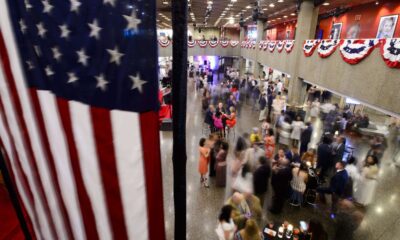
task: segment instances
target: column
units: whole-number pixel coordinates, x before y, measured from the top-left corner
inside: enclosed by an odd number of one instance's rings
[[[264,39],[264,20],[257,20],[257,43]],[[261,78],[262,76],[262,66],[259,62],[255,62],[254,65],[254,77],[257,78]]]
[[[303,56],[303,52],[302,48],[304,40],[309,39],[314,39],[318,18],[319,7],[314,7],[314,0],[304,0],[301,5],[300,10],[298,17],[297,27],[295,41],[296,39],[296,46],[293,50],[292,54],[295,54],[294,60],[292,64],[293,68],[291,79],[289,85],[289,102],[294,105],[298,105],[301,104],[302,89],[303,81],[299,77],[299,63]]]
[[[241,56],[243,54],[240,54],[240,69],[239,69],[241,77],[245,75],[246,69],[246,59]],[[246,28],[242,27],[240,29],[240,35],[239,42],[240,40],[239,48],[241,43],[243,40],[244,42],[245,36],[245,29]]]

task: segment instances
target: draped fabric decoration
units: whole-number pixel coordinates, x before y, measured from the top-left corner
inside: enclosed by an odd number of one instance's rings
[[[270,41],[268,44],[268,50],[272,53],[274,50],[276,46],[277,42],[275,41]]]
[[[212,48],[214,48],[218,46],[219,42],[217,41],[208,41],[209,46]]]
[[[262,50],[265,51],[269,48],[268,47],[269,41],[264,41]]]
[[[312,55],[319,44],[320,42],[320,40],[306,40],[304,44],[303,49],[305,56],[308,57],[312,56]]]
[[[285,42],[287,41],[280,41],[278,42],[276,47],[279,53],[281,53],[285,45]]]
[[[241,44],[241,48],[243,48],[247,47],[247,41],[242,41]]]
[[[284,47],[287,53],[290,53],[293,49],[295,41],[296,40],[287,40]]]
[[[208,44],[208,41],[200,40],[197,41],[197,42],[200,47],[202,48],[206,48]]]
[[[193,48],[196,44],[196,41],[194,40],[190,41],[188,41],[188,46],[189,48]]]
[[[239,41],[230,41],[231,48],[232,47],[236,47],[239,43]]]
[[[261,40],[258,45],[259,46],[259,50],[262,50],[264,46],[265,41],[263,40]]]
[[[256,49],[257,42],[256,41],[252,41],[252,46],[251,44],[252,49]]]
[[[228,42],[230,41],[220,41],[220,45],[224,48],[228,47],[230,43]]]
[[[376,39],[365,39],[361,40],[357,39],[346,39],[341,41],[340,50],[341,54],[344,61],[352,65],[357,64],[370,55],[370,54],[378,44],[380,40]]]
[[[168,47],[171,43],[171,41],[167,39],[159,39],[158,41],[160,46],[164,48]]]
[[[326,58],[333,54],[339,45],[340,41],[341,40],[334,39],[336,40],[322,40],[318,48],[318,53],[321,58]]]
[[[252,46],[252,42],[251,41],[247,41],[246,46],[247,49],[250,49]]]
[[[400,38],[390,38],[388,39],[381,39],[381,45],[380,49],[382,57],[387,66],[391,68],[400,68]]]

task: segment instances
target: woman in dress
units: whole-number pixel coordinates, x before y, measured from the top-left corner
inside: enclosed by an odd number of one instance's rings
[[[288,147],[290,143],[291,128],[292,128],[290,123],[289,125],[289,121],[288,118],[285,117],[284,121],[281,124],[279,134],[279,144],[284,145]]]
[[[234,234],[237,228],[234,223],[232,218],[233,208],[231,205],[227,205],[223,206],[219,215],[217,229],[216,227],[216,232],[219,240],[233,240]]]
[[[302,204],[303,200],[303,195],[306,189],[306,185],[308,178],[308,169],[306,164],[302,163],[301,162],[300,167],[294,167],[292,170],[292,176],[291,187],[293,191],[291,198],[291,204],[295,206],[299,206]]]
[[[316,150],[312,148],[311,148],[306,152],[304,153],[301,159],[301,161],[309,166],[314,168],[316,165]]]
[[[379,172],[378,164],[378,160],[376,156],[372,155],[367,156],[367,157],[365,165],[362,170],[360,179],[357,185],[357,188],[354,194],[356,199],[358,203],[365,205],[369,205],[372,201],[374,196],[377,184],[377,179]]]
[[[199,162],[199,170],[198,168],[200,175],[200,183],[201,183],[207,188],[209,187],[206,176],[208,171],[208,166],[210,154],[210,147],[209,149],[206,145],[206,140],[205,138],[201,138],[199,144],[199,151],[200,155]]]
[[[236,124],[236,113],[235,108],[231,106],[229,109],[230,113],[230,115],[224,115],[226,119],[226,124],[229,128],[233,128]]]
[[[264,138],[265,146],[265,152],[266,156],[268,159],[272,159],[273,156],[275,151],[275,139],[273,129],[269,128],[267,131],[266,137]]]
[[[291,127],[292,125],[292,132],[290,137],[292,140],[293,147],[294,146],[298,146],[299,144],[300,137],[302,129],[305,127],[304,122],[302,121],[300,116],[297,116],[295,121],[293,121]]]
[[[312,121],[314,122],[319,115],[320,111],[320,102],[316,99],[311,105],[310,114],[311,118],[311,122]]]
[[[226,160],[229,148],[229,144],[226,142],[222,142],[221,144],[221,148],[218,153],[216,157],[216,164],[215,168],[216,172],[216,186],[219,187],[225,187],[226,185],[226,174],[227,164]]]

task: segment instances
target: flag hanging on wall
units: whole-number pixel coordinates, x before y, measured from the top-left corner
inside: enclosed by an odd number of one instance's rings
[[[70,0],[66,1],[44,0],[0,0],[0,50],[1,56],[0,79],[0,144],[5,153],[8,165],[18,192],[33,239],[165,239],[158,124],[158,97],[156,19],[155,0],[133,0],[127,1],[105,0]]]

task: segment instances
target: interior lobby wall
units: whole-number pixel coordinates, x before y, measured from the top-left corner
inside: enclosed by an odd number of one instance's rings
[[[287,22],[276,25],[266,31],[266,40],[290,40],[294,39],[295,35],[295,31],[297,23],[298,22],[294,20],[294,21]]]
[[[240,37],[240,29],[236,28],[226,28],[224,29],[225,33],[225,37],[229,40],[232,40],[239,41]]]
[[[359,27],[359,33],[357,38],[376,38],[381,16],[398,15],[398,19],[396,29],[394,33],[394,37],[400,38],[400,1],[396,0],[392,0],[390,1],[380,1],[380,4],[376,6],[375,2],[370,3],[354,7],[346,13],[338,17],[332,17],[319,21],[319,27],[323,32],[323,38],[325,39],[329,38],[330,33],[331,29],[333,23],[342,23],[342,28],[340,38],[350,38],[346,35],[353,26]]]
[[[204,35],[205,39],[205,40],[209,40],[214,37],[220,38],[220,28],[199,28],[195,27],[193,33],[193,39],[196,40],[201,40]],[[199,32],[199,29],[201,29],[201,32]]]

